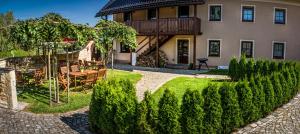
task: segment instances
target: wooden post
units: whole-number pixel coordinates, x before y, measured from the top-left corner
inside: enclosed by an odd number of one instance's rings
[[[159,67],[159,8],[157,8],[156,11],[157,20],[157,24],[156,29],[157,27],[156,32],[156,67]]]
[[[69,54],[67,50],[67,101],[69,104],[69,92],[70,88],[69,90],[70,86],[69,88],[70,83],[69,72],[70,74],[69,67],[70,69],[69,64]]]
[[[51,88],[52,86],[51,83],[52,85],[51,80],[51,56],[50,58],[51,54],[51,50],[49,48],[48,51],[48,70],[49,84],[49,103],[51,107],[52,105],[52,97]]]
[[[194,63],[193,68],[194,69],[196,69],[196,42],[197,44],[196,40],[197,32],[196,34],[197,29],[196,31],[196,26],[197,12],[197,5],[194,5],[194,24],[193,22],[194,26],[193,25],[194,29],[194,35],[193,44],[194,42],[193,47],[193,65]]]

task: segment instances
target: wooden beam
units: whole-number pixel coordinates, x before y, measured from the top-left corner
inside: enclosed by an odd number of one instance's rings
[[[160,19],[159,14],[159,8],[156,8],[156,19],[157,17],[156,22],[156,39],[157,37],[156,42],[156,67],[159,67],[159,17]]]
[[[196,24],[197,20],[196,22],[197,14],[197,5],[194,5],[194,24],[193,22],[194,26],[194,35],[193,44],[194,42],[193,47],[193,69],[196,69],[196,44],[197,42],[196,41],[197,34],[196,30],[197,32],[196,27],[197,29]]]

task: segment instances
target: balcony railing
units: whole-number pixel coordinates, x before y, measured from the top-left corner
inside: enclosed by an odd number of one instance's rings
[[[195,35],[193,34],[200,35],[201,33],[201,19],[199,18],[167,18],[165,19],[159,19],[157,24],[157,22],[157,20],[129,21],[125,22],[125,24],[134,28],[138,33],[138,35],[153,35],[157,34],[157,25],[158,23],[159,25],[159,34],[162,35]]]

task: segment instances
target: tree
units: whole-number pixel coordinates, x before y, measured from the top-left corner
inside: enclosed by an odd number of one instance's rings
[[[204,116],[204,133],[214,134],[223,132],[222,131],[222,123],[221,125],[222,117],[222,108],[221,97],[218,91],[219,90],[217,86],[218,85],[209,84],[209,86],[203,90],[204,104],[204,108],[203,108],[205,113]]]
[[[286,81],[287,83],[288,88],[286,89],[288,94],[287,93],[288,99],[288,100],[292,99],[292,98],[294,95],[294,88],[296,88],[292,85],[294,85],[293,82],[291,75],[288,69],[284,69],[283,73]]]
[[[286,79],[282,73],[280,74],[279,75],[280,82],[282,86],[283,98],[282,104],[285,103],[287,103],[289,100],[290,92],[288,84],[286,80]]]
[[[239,62],[239,67],[238,71],[239,79],[244,79],[247,75],[247,63],[246,56],[244,53],[241,57],[240,61]]]
[[[203,100],[199,91],[197,90],[191,91],[189,88],[185,93],[183,97],[181,108],[181,119],[180,117],[181,127],[182,133],[187,134],[191,134],[196,133],[200,134],[203,133],[203,120],[204,112],[202,107],[203,105]]]
[[[263,116],[263,113],[265,113],[266,109],[265,95],[264,88],[262,84],[262,80],[261,75],[257,75],[255,78],[255,85],[257,88],[256,92],[254,93],[253,94],[253,95],[257,95],[257,101],[256,101],[252,103],[256,103],[255,105],[260,107],[257,108],[261,111],[259,113],[262,115],[259,117]],[[253,82],[252,85],[254,85]]]
[[[241,113],[238,100],[238,96],[236,91],[234,88],[234,86],[227,83],[226,83],[221,86],[220,91],[219,91],[221,96],[223,113],[222,114],[222,121],[223,133],[231,133],[234,128],[238,128],[242,124],[242,120]]]
[[[180,110],[178,104],[178,100],[175,95],[176,94],[170,91],[171,90],[166,89],[163,96],[160,100],[159,102],[158,121],[158,133],[168,134],[169,133],[175,134],[180,132],[180,127],[179,118]]]
[[[157,126],[157,107],[153,98],[151,95],[152,94],[148,91],[146,91],[145,94],[144,102],[146,103],[147,109],[147,116],[146,118],[149,125],[150,123],[151,128],[154,130],[156,130]]]
[[[138,106],[137,110],[136,114],[137,112],[137,133],[142,134],[153,134],[154,132],[154,131],[149,124],[147,120],[147,116],[148,110],[147,105],[145,101],[142,101]]]
[[[255,69],[255,61],[252,59],[250,59],[247,64],[247,75],[249,80],[250,78],[254,73]]]
[[[249,87],[248,83],[244,80],[245,81],[239,81],[237,85],[236,86],[236,90],[238,94],[239,103],[242,114],[243,120],[245,124],[249,123],[254,120],[256,116],[255,113],[256,115],[254,108],[255,110],[255,106],[254,106],[252,101],[253,99],[252,91]]]
[[[236,58],[232,58],[234,59],[231,59],[229,66],[229,74],[232,80],[235,81],[239,78],[237,78],[238,74],[237,72],[238,70],[238,62]]]
[[[14,43],[9,40],[10,34],[10,28],[9,30],[10,26],[12,26],[15,22],[15,18],[13,14],[13,12],[9,11],[11,12],[4,13],[0,13],[0,51],[5,52],[5,51],[9,51],[15,49],[15,47],[16,47]]]
[[[275,99],[274,91],[272,83],[269,77],[267,76],[268,77],[264,77],[263,81],[263,85],[265,94],[266,106],[266,110],[264,114],[268,114],[270,112],[274,109]]]

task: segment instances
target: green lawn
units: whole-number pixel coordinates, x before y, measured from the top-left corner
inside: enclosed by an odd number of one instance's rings
[[[176,97],[179,98],[179,104],[181,104],[181,101],[184,94],[187,88],[188,89],[195,90],[199,90],[201,93],[203,89],[208,86],[209,83],[217,83],[221,84],[223,82],[216,81],[212,79],[206,79],[183,77],[178,77],[166,83],[156,91],[153,95],[154,98],[156,103],[158,103],[163,94],[165,89],[168,89],[174,92],[175,92]]]
[[[41,86],[37,87],[34,86],[30,87],[26,87],[18,96],[18,100],[24,102],[29,103],[29,105],[26,109],[26,111],[29,111],[35,113],[61,113],[71,111],[82,108],[89,105],[91,96],[91,90],[89,90],[85,92],[71,92],[70,95],[70,103],[66,103],[67,101],[67,94],[66,92],[62,92],[60,98],[62,103],[58,104],[53,103],[52,107],[49,106],[49,93],[47,84]],[[109,70],[107,78],[122,78],[131,80],[133,83],[137,83],[137,81],[141,79],[142,75],[135,73],[125,71],[113,70],[115,71]]]

